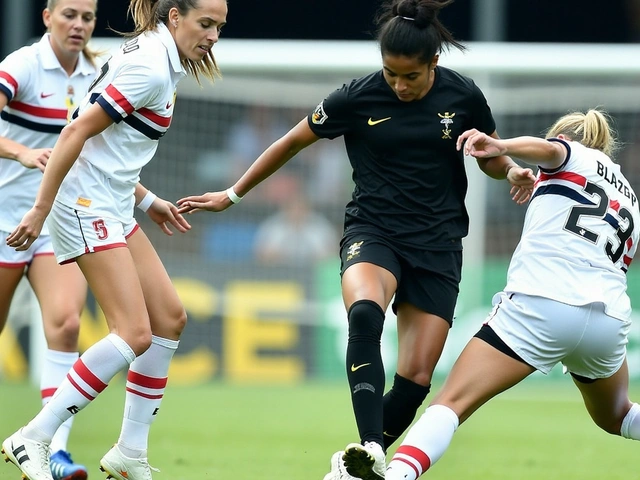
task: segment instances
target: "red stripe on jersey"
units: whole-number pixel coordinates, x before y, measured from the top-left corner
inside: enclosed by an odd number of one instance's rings
[[[55,119],[67,120],[68,113],[68,109],[60,109],[41,107],[28,104],[16,101],[9,102],[9,107],[18,111],[42,118]]]
[[[137,110],[138,113],[160,126],[167,128],[170,126],[171,121],[171,117],[164,117],[159,115],[148,109],[143,107]]]
[[[18,83],[11,75],[6,72],[2,71],[0,71],[0,78],[4,79],[13,87],[15,92],[17,92],[18,88]]]
[[[105,88],[105,92],[124,110],[127,115],[130,115],[135,109],[121,93],[111,84]]]
[[[151,377],[129,370],[127,377],[127,381],[128,381],[142,387],[153,389],[162,389],[166,387],[167,381],[167,377],[163,378]]]
[[[145,398],[153,400],[161,399],[163,398],[163,394],[153,395],[147,394],[127,387],[126,390],[128,392],[139,396]]]
[[[103,391],[108,385],[104,383],[88,369],[81,359],[79,359],[74,363],[73,369],[82,380],[87,384],[94,390],[99,393]]]
[[[632,262],[632,258],[626,255],[623,255],[623,261],[628,268]]]
[[[626,242],[627,249],[629,249],[630,250],[633,244],[633,240],[630,238],[628,238]]]
[[[400,445],[395,454],[402,454],[410,457],[416,460],[421,466],[423,473],[431,466],[431,461],[427,454],[421,450],[415,447],[407,445]]]
[[[56,388],[47,388],[41,390],[41,398],[44,399],[52,397],[56,390]]]
[[[610,200],[609,203],[609,208],[613,209],[614,211],[618,212],[620,207],[620,203],[616,200]]]
[[[549,174],[541,172],[540,176],[539,181],[554,180],[563,180],[578,184],[583,187],[585,186],[587,181],[585,177],[581,175],[570,172],[560,172],[556,174]]]

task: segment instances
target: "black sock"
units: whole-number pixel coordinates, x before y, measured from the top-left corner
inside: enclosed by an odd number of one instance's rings
[[[424,386],[417,384],[410,380],[400,376],[396,373],[394,377],[394,382],[390,391],[385,394],[383,401],[383,405],[384,411],[383,415],[384,441],[383,447],[386,451],[404,432],[411,424],[414,419],[418,409],[430,391],[430,385]]]
[[[380,347],[380,343],[384,321],[384,312],[378,304],[369,300],[361,300],[352,304],[348,312],[349,330],[346,358],[347,375],[351,391],[352,402],[356,421],[361,441],[373,441],[383,445],[383,397],[385,380]]]

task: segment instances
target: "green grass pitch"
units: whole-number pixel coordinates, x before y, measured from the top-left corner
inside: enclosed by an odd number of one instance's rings
[[[151,430],[150,464],[162,470],[153,477],[158,480],[234,479],[243,480],[266,479],[321,480],[327,471],[331,454],[357,438],[346,383],[310,384],[291,386],[241,386],[217,383],[195,387],[169,387],[158,418]],[[639,443],[605,434],[592,424],[570,379],[564,378],[557,381],[530,380],[493,400],[459,429],[448,452],[424,477],[436,480],[539,480],[543,479],[624,480],[637,477]],[[115,380],[104,393],[77,417],[70,441],[70,448],[76,461],[89,467],[91,480],[105,478],[98,468],[99,459],[117,439],[120,427],[125,385]],[[1,383],[0,388],[0,437],[5,438],[37,412],[39,405],[37,389],[27,385]],[[19,471],[11,465],[1,464],[0,480],[20,479]],[[631,390],[640,400],[640,385]]]

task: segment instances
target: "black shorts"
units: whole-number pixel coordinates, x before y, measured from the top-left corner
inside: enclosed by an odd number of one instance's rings
[[[340,251],[341,259],[341,276],[350,265],[362,262],[371,263],[390,271],[396,278],[398,285],[392,307],[396,314],[399,303],[408,303],[428,313],[436,315],[452,324],[455,307],[459,291],[462,265],[462,251],[413,251],[393,244],[378,236],[367,233],[352,233],[342,238]]]

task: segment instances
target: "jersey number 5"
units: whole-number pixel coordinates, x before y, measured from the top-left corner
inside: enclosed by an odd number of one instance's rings
[[[588,206],[582,205],[574,206],[571,210],[569,217],[565,225],[565,229],[594,244],[598,241],[599,235],[596,233],[579,225],[579,221],[581,217],[586,216],[596,217],[606,221],[607,211],[609,204],[609,198],[603,188],[591,182],[587,182],[583,190],[591,195],[599,196],[599,200],[597,204]],[[622,219],[627,221],[626,229],[622,222],[615,222],[617,227],[611,222],[606,222],[615,227],[615,236],[618,241],[618,247],[614,250],[615,244],[611,239],[607,239],[605,250],[608,256],[614,264],[619,260],[623,253],[626,242],[630,237],[633,231],[634,225],[632,214],[628,209],[623,207],[619,209],[618,214]]]

